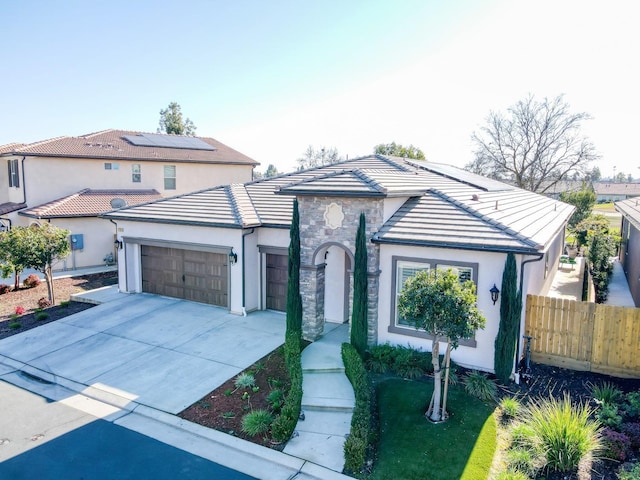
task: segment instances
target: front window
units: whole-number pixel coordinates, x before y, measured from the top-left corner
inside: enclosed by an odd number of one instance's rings
[[[165,190],[176,190],[176,166],[166,165],[164,167],[164,186]]]
[[[399,315],[398,308],[398,301],[406,281],[421,271],[425,271],[430,272],[433,268],[437,271],[445,271],[450,270],[457,275],[461,283],[470,280],[477,284],[478,264],[453,261],[444,261],[432,259],[404,258],[402,257],[393,257],[393,264],[395,275],[393,281],[394,290],[392,297],[392,306],[391,310],[392,316],[389,328],[389,332],[413,336],[423,338],[433,338],[426,330],[416,329],[414,325]],[[475,339],[465,339],[460,341],[460,345],[475,346]]]
[[[132,167],[132,182],[135,183],[140,183],[141,181],[141,168],[140,164],[133,164]]]
[[[8,173],[9,187],[16,187],[16,188],[20,186],[19,180],[18,161],[17,159],[8,160]]]

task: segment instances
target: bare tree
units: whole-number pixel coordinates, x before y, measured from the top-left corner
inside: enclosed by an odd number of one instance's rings
[[[486,125],[472,135],[472,140],[476,147],[475,159],[465,167],[467,170],[493,178],[511,182],[520,187],[532,191],[542,193],[553,187],[557,183],[575,173],[584,175],[590,162],[599,158],[592,143],[580,133],[582,122],[592,118],[586,113],[571,113],[568,105],[561,95],[551,100],[545,97],[540,103],[530,94],[526,99],[520,101],[508,109],[507,115],[492,111],[486,119]]]
[[[336,163],[344,159],[339,155],[338,151],[335,147],[325,148],[324,146],[317,150],[313,146],[309,145],[302,157],[297,159],[298,166],[298,170],[303,170],[309,168],[319,167],[325,165]]]

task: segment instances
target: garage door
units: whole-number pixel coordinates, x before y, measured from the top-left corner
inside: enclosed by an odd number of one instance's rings
[[[142,267],[142,290],[146,292],[220,306],[228,307],[228,273],[227,266],[228,256],[224,254],[173,248],[141,245]]]
[[[274,310],[286,311],[287,295],[288,269],[288,255],[266,254],[266,308]]]

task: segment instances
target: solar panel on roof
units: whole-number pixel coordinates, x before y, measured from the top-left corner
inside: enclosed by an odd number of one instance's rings
[[[137,135],[127,135],[123,137],[125,139],[135,146],[141,146],[167,148],[172,148],[214,151],[217,149],[209,144],[198,138],[185,136],[178,136],[158,134],[141,134]]]
[[[490,192],[495,191],[506,191],[513,190],[514,187],[499,181],[484,177],[450,165],[428,162],[411,162],[416,165],[427,170],[440,174],[453,179]]]

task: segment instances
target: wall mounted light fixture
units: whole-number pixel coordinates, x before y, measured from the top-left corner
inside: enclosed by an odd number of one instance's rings
[[[494,306],[495,305],[499,297],[500,290],[497,287],[495,283],[494,282],[494,286],[490,289],[491,298],[493,302]]]
[[[233,251],[233,247],[231,247],[231,249],[229,253],[229,262],[232,266],[233,265],[237,263],[237,254]]]
[[[116,249],[122,249],[123,247],[123,242],[119,240],[116,238],[114,242]]]

